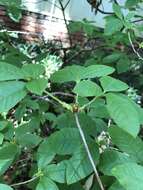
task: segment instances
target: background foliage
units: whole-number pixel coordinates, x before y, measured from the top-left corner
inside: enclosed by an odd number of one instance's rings
[[[71,190],[75,189],[84,190],[97,190],[101,189],[116,190],[143,190],[143,144],[142,140],[143,136],[142,132],[143,116],[142,101],[143,77],[142,38],[140,38],[142,33],[142,15],[139,16],[140,0],[127,0],[123,7],[116,1],[112,1],[113,7],[113,12],[108,14],[104,13],[106,22],[105,29],[99,29],[92,23],[86,20],[79,22],[74,22],[68,26],[69,32],[83,31],[86,37],[84,44],[74,44],[68,49],[61,48],[57,50],[57,46],[45,42],[40,44],[26,44],[13,36],[6,32],[1,32],[0,87],[0,190],[28,189],[39,190]],[[17,23],[21,17],[21,1],[0,0],[0,4],[6,6],[8,15]],[[94,163],[92,164],[81,137],[80,128],[83,132]],[[96,12],[100,11],[100,2],[93,3],[88,1]],[[124,10],[127,11],[125,15]]]

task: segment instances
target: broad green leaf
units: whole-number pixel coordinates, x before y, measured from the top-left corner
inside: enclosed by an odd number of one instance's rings
[[[73,128],[65,128],[58,131],[53,134],[42,143],[39,147],[37,155],[38,165],[39,168],[44,168],[47,164],[51,162],[51,161],[54,157],[56,154],[63,155],[68,155],[72,154],[79,149],[80,149],[81,145],[81,141],[80,136],[78,130],[79,129]]]
[[[13,107],[20,101],[25,97],[26,93],[25,89],[24,91],[25,84],[24,82],[14,81],[11,81],[7,82],[0,82],[0,112],[5,112],[9,110]]]
[[[136,109],[132,103],[132,102],[127,99],[126,96],[121,95],[119,94],[109,93],[106,95],[107,103],[107,108],[111,117],[119,127],[126,131],[134,137],[136,137],[139,131],[140,127],[139,117],[138,113]]]
[[[118,4],[114,3],[113,4],[113,9],[117,17],[121,19],[123,18],[123,14],[122,13],[121,8]]]
[[[56,72],[52,75],[51,80],[54,82],[61,83],[73,81],[80,81],[82,73],[84,72],[85,68],[81,66],[75,65],[71,65],[73,66],[68,66]]]
[[[122,186],[127,190],[142,190],[143,188],[143,167],[135,163],[127,163],[125,164],[119,165],[115,167],[112,169],[112,173],[117,179]]]
[[[42,94],[47,86],[48,82],[46,79],[42,78],[40,79],[36,79],[31,81],[26,84],[26,88],[33,93],[37,94],[38,95],[42,95]]]
[[[107,107],[105,103],[105,100],[101,99],[96,99],[90,106],[90,110],[88,114],[89,115],[94,119],[95,119],[95,122],[97,118],[109,118],[109,114],[107,110]]]
[[[54,181],[60,183],[65,183],[66,177],[65,179],[66,175],[65,177],[66,167],[66,163],[63,161],[57,164],[48,165],[45,169],[44,171],[44,175]]]
[[[91,173],[92,173],[93,169],[90,162],[84,147],[83,148],[76,152],[75,153],[67,162],[66,174],[67,184],[71,184],[77,182],[86,177]],[[92,156],[95,162],[95,164],[97,164],[99,159],[99,153],[98,146],[94,143],[92,142],[89,146]]]
[[[7,144],[7,145],[2,147],[0,150],[0,175],[1,175],[8,169],[11,164],[12,164],[13,160],[18,152],[19,150],[17,146],[12,144]]]
[[[14,189],[9,186],[5,184],[0,184],[0,190],[12,190]]]
[[[104,64],[108,64],[115,63],[121,58],[123,57],[123,54],[119,52],[113,52],[113,53],[108,55],[104,57],[102,61]]]
[[[117,166],[118,165],[131,162],[134,162],[129,155],[128,155],[124,153],[119,152],[114,150],[107,150],[101,155],[99,168],[101,172],[102,171],[105,175],[109,175],[112,176],[111,172],[112,168]]]
[[[81,139],[79,134],[78,129],[74,128],[65,128],[58,131],[53,134],[46,140],[42,143],[40,149],[41,147],[46,145],[47,149],[46,147],[47,151],[49,148],[49,155],[50,153],[50,152],[54,152],[55,154],[64,155],[69,154],[73,154],[76,150],[80,148],[81,144]]]
[[[100,96],[102,94],[102,90],[101,89],[97,84],[93,82],[88,80],[84,80],[84,81],[79,82],[75,87],[73,90],[73,92],[77,94],[82,97],[98,96]]]
[[[132,8],[132,7],[137,5],[140,1],[141,0],[126,0],[126,2],[125,6],[128,8]]]
[[[45,69],[43,65],[37,64],[25,64],[27,65],[23,65],[22,70],[22,71],[24,74],[25,79],[32,79],[30,78],[34,79],[39,78],[41,74],[42,75],[45,71]]]
[[[0,131],[1,131],[7,127],[9,122],[7,120],[3,120],[1,121],[0,122]]]
[[[1,132],[0,134],[0,146],[2,144],[4,139],[4,136]]]
[[[53,181],[46,177],[41,177],[41,178],[36,188],[36,190],[59,190],[57,186]]]
[[[119,74],[121,73],[128,72],[126,71],[130,70],[131,63],[129,58],[126,56],[123,57],[122,55],[122,58],[118,61],[116,66],[117,70],[117,71]]]
[[[105,30],[104,31],[106,35],[112,35],[117,32],[121,30],[123,26],[123,24],[120,19],[117,18],[112,16],[108,16],[110,17],[106,17],[106,21]]]
[[[22,71],[20,70],[21,69],[15,66],[4,62],[0,62],[0,81],[12,80],[19,79],[23,79],[24,77]]]
[[[116,127],[114,127],[109,129],[109,133],[111,137],[113,143],[119,148],[120,148],[121,151],[125,152],[131,156],[131,158],[137,162],[142,163],[143,163],[143,144],[142,140],[138,137],[135,138],[125,131],[120,128]]]
[[[114,72],[114,68],[108,66],[102,65],[93,65],[86,67],[74,65],[70,66],[68,66],[63,69],[56,72],[52,75],[51,80],[54,82],[60,83],[74,81],[78,82],[83,79],[87,79],[92,78],[104,76],[108,75]]]
[[[110,186],[109,190],[127,190],[124,188],[122,188],[124,187],[120,185],[119,182],[115,182],[112,186]]]
[[[80,113],[78,114],[80,125],[81,125],[83,130],[85,134],[85,135],[89,136],[93,135],[91,136],[96,136],[97,134],[96,128],[96,124],[94,120],[91,117],[84,113]],[[65,113],[60,115],[59,116],[56,121],[56,124],[57,128],[61,129],[66,128],[77,128],[75,119],[73,114],[68,112],[69,113]]]
[[[20,146],[30,148],[34,148],[35,147],[41,142],[42,138],[35,134],[32,134],[28,133],[26,134],[22,134],[18,136],[16,140],[17,140],[18,144],[20,144]]]
[[[85,67],[85,71],[82,76],[81,79],[95,78],[98,77],[106,76],[113,73],[115,70],[114,68],[109,66],[103,65],[90,65],[92,66]]]
[[[116,91],[116,92],[120,91],[124,91],[124,90],[128,89],[128,85],[125,83],[119,80],[113,78],[109,76],[104,76],[106,77],[102,77],[100,80],[102,86],[104,90],[104,92],[112,91]]]

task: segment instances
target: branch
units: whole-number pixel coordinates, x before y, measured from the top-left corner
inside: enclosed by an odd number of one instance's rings
[[[68,0],[64,7],[64,9],[66,9],[70,2],[70,0]]]
[[[79,120],[77,113],[75,113],[74,116],[75,116],[76,124],[80,133],[80,135],[81,137],[86,151],[90,162],[92,166],[96,177],[98,182],[101,189],[101,190],[105,190],[99,175],[95,164],[91,154],[87,143],[85,137],[84,133],[80,125]]]
[[[65,13],[65,8],[66,8],[68,4],[67,3],[65,7],[64,7],[61,1],[62,0],[58,0],[61,7],[61,9],[63,16],[64,20],[67,30],[69,38],[70,46],[72,46],[72,41],[69,30],[68,24]],[[68,3],[71,1],[66,2]]]
[[[103,14],[111,15],[115,13],[111,12],[108,12],[101,10],[98,6],[97,11]]]

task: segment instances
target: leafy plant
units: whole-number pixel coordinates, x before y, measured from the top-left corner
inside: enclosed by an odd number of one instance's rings
[[[143,150],[142,133],[143,115],[142,102],[137,100],[141,96],[142,84],[142,59],[140,51],[141,47],[138,50],[134,44],[139,39],[135,37],[141,30],[134,19],[140,16],[130,12],[125,16],[123,9],[127,8],[136,10],[136,6],[140,7],[139,0],[132,3],[127,0],[123,7],[115,1],[113,4],[113,13],[108,15],[105,19],[106,23],[104,31],[96,28],[93,24],[85,20],[77,23],[72,23],[69,27],[73,32],[79,29],[83,30],[87,39],[85,46],[78,45],[70,48],[66,53],[66,57],[60,57],[55,54],[57,53],[47,52],[45,45],[39,56],[36,50],[33,58],[28,52],[22,49],[20,43],[16,46],[8,45],[6,39],[12,38],[7,34],[2,42],[4,49],[3,55],[0,61],[0,176],[0,190],[29,189],[43,190],[47,189],[52,190],[71,190],[75,189],[84,190],[106,189],[113,190],[131,190],[135,189],[142,190],[143,186],[142,180],[143,176]],[[13,51],[20,55],[20,59],[19,64],[12,61]],[[95,36],[100,46],[95,47],[88,44],[91,39],[93,43]],[[0,3],[10,7],[8,0]]]

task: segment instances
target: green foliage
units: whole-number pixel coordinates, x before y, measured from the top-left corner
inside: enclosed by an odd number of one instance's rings
[[[0,190],[16,190],[20,189],[31,190],[101,190],[101,182],[105,189],[114,190],[143,190],[143,141],[142,127],[143,121],[142,95],[143,85],[143,72],[141,52],[142,52],[142,41],[138,37],[142,30],[136,19],[142,19],[137,10],[140,8],[140,0],[126,0],[125,4],[121,6],[119,1],[112,1],[112,13],[105,17],[105,29],[99,29],[91,22],[86,20],[70,23],[68,28],[70,33],[82,31],[85,37],[85,44],[75,44],[70,49],[66,48],[56,47],[46,43],[38,45],[34,44],[20,44],[19,37],[17,40],[6,33],[1,35],[1,48],[0,52],[1,56],[0,67],[0,177]],[[0,4],[5,6],[11,19],[18,22],[21,17],[21,1],[0,0]]]
[[[118,94],[118,95],[113,93],[109,93],[106,95],[107,99],[107,108],[111,117],[112,118],[113,118],[116,123],[119,127],[123,129],[129,133],[133,136],[136,137],[139,131],[140,127],[139,116],[137,111],[130,101],[125,97],[122,95]]]
[[[18,21],[20,20],[22,16],[21,11],[21,0],[12,0],[14,1],[8,0],[0,0],[0,5],[2,5],[6,6],[9,17],[16,22],[20,22]]]

